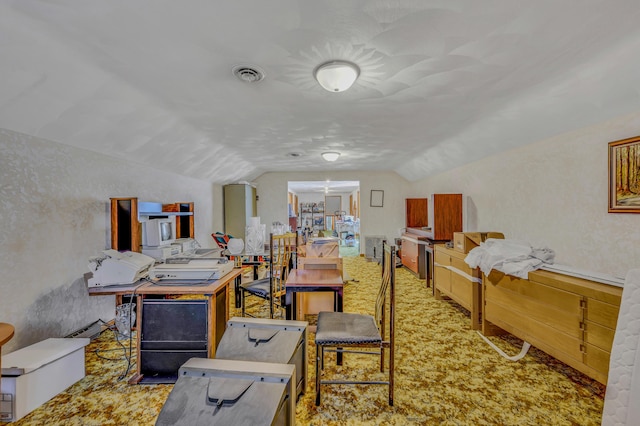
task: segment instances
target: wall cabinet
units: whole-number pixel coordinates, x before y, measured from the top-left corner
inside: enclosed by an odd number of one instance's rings
[[[470,312],[471,329],[477,330],[481,328],[481,273],[478,268],[473,269],[468,266],[464,261],[466,254],[447,248],[443,245],[436,245],[434,249],[434,295],[437,300],[443,300],[445,295],[453,300]]]
[[[494,270],[487,276],[483,276],[483,320],[482,327],[484,335],[494,334],[496,326],[524,340],[568,365],[604,384],[607,380],[610,354],[614,336],[623,288],[543,270],[529,272],[528,279],[520,279]]]

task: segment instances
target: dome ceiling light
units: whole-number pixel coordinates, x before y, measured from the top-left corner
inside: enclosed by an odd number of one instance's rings
[[[328,91],[333,92],[341,92],[350,88],[359,76],[360,70],[358,66],[350,62],[344,61],[329,61],[318,66],[314,71],[314,76],[321,86]]]
[[[331,162],[336,161],[340,155],[340,153],[338,152],[325,152],[321,154],[324,160]]]

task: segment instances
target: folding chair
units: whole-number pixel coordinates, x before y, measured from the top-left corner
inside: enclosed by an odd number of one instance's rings
[[[315,404],[319,406],[321,398],[321,385],[344,384],[373,384],[388,385],[389,390],[388,397],[389,406],[393,406],[394,372],[394,314],[395,292],[395,247],[387,245],[383,240],[382,280],[377,297],[375,307],[375,318],[371,315],[341,312],[319,312],[315,339],[316,349],[316,397]],[[380,371],[384,372],[386,347],[389,349],[389,377],[387,381],[322,380],[321,375],[324,368],[324,352],[335,352],[339,355],[343,353],[354,353],[380,356]],[[389,334],[387,340],[386,336],[387,321]],[[369,348],[378,350],[360,350]],[[387,292],[389,293],[387,309]],[[340,356],[336,359],[340,364]]]
[[[269,273],[268,277],[245,283],[240,286],[241,290],[242,316],[254,316],[246,312],[248,296],[254,296],[269,303],[269,318],[275,318],[276,310],[280,310],[280,316],[284,317],[284,311],[285,305],[283,302],[285,295],[285,285],[291,263],[291,257],[295,251],[296,243],[296,233],[289,233],[282,235],[270,235]]]

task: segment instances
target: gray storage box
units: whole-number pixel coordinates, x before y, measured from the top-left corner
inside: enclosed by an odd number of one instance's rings
[[[215,358],[275,363],[296,365],[297,389],[296,396],[305,392],[307,381],[307,346],[308,338],[307,334],[308,322],[301,321],[234,317],[228,321],[226,330],[216,350]]]
[[[214,359],[192,358],[180,368],[178,378],[156,421],[156,425],[246,425],[255,426],[266,425],[291,426],[295,424],[295,366],[288,364],[280,364]]]

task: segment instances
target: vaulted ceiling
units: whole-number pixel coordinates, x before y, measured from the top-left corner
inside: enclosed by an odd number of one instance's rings
[[[640,6],[637,0],[237,0],[230,1],[176,0],[0,0],[0,127],[219,183],[253,179],[267,171],[392,170],[413,181],[505,150],[640,110]],[[340,93],[328,93],[314,81],[313,69],[323,62],[336,59],[349,60],[359,65],[362,74],[350,90]],[[264,70],[265,78],[256,84],[240,80],[231,72],[235,65],[249,65]],[[320,153],[339,150],[341,157],[333,164],[321,160]]]

